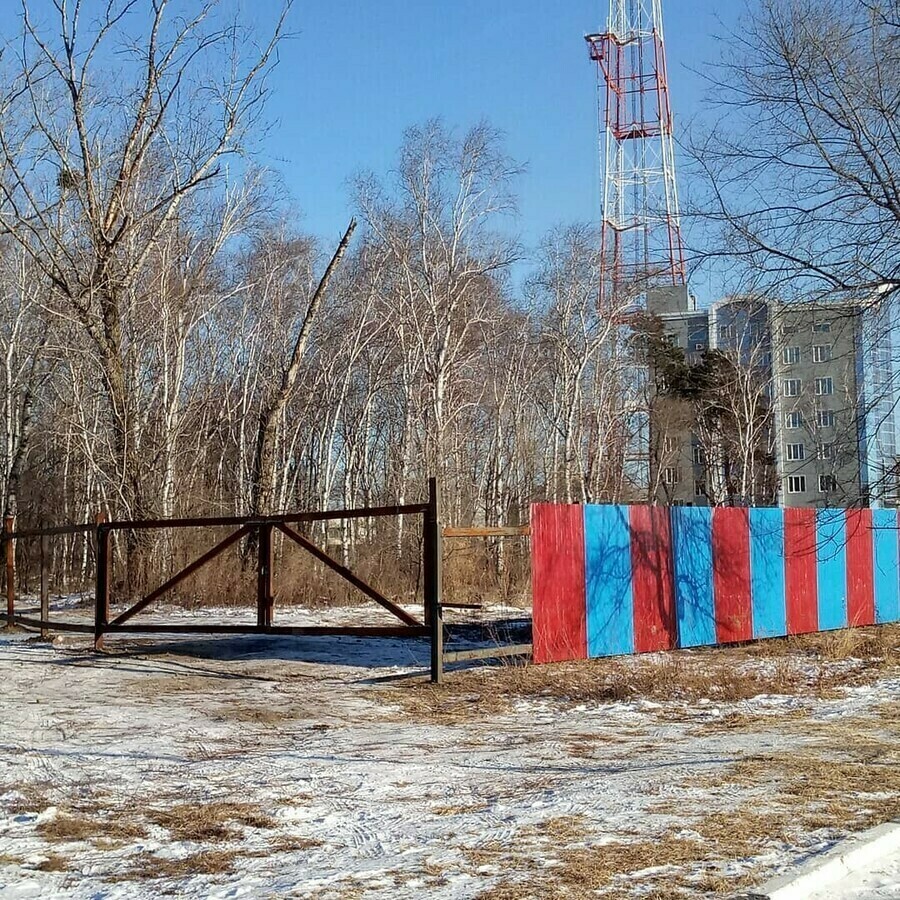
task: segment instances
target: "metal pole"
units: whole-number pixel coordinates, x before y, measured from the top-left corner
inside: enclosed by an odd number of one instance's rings
[[[103,513],[99,513],[96,518],[97,560],[96,569],[95,600],[95,650],[101,650],[103,646],[103,638],[104,632],[109,623],[110,591],[110,531],[105,522],[105,517]]]
[[[272,626],[273,621],[272,567],[273,561],[272,523],[264,523],[259,526],[258,543],[257,624],[260,628]]]
[[[424,555],[425,607],[426,624],[430,626],[431,652],[431,683],[440,684],[443,679],[443,617],[441,599],[442,574],[441,570],[442,556],[440,493],[436,478],[430,478],[428,508],[425,514],[423,547]]]
[[[14,516],[5,516],[4,521],[4,538],[6,557],[6,585],[7,607],[7,626],[12,627],[15,614],[15,546],[14,540],[11,536],[14,530]]]
[[[45,623],[49,621],[49,578],[48,567],[49,545],[49,536],[43,533],[40,538],[40,612],[41,621]],[[42,625],[41,630],[41,637],[46,640],[49,636],[49,631],[48,627]]]

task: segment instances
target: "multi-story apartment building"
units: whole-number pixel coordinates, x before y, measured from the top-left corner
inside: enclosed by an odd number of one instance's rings
[[[898,394],[896,364],[890,349],[891,328],[885,326],[886,313],[870,304],[844,303],[787,304],[748,298],[730,298],[705,310],[692,309],[686,293],[676,297],[669,292],[660,302],[648,297],[649,312],[659,317],[671,342],[681,348],[689,365],[698,362],[707,350],[723,352],[749,373],[743,389],[766,393],[762,406],[768,409],[767,428],[756,433],[758,451],[745,457],[761,471],[753,473],[755,484],[772,482],[764,470],[774,465],[775,483],[762,500],[757,493],[753,502],[776,502],[785,506],[896,505],[896,439],[895,418]],[[707,505],[710,496],[721,500],[741,474],[733,469],[741,464],[701,439],[689,410],[658,401],[651,422],[651,470],[656,496],[668,503]]]
[[[776,304],[771,305],[774,345],[772,368],[775,430],[778,437],[775,444],[781,485],[780,500],[783,506],[849,506],[862,504],[867,499],[861,464],[865,415],[861,402],[862,311],[858,304]]]

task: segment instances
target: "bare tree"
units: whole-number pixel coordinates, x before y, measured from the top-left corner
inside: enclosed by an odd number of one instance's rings
[[[694,164],[708,190],[697,211],[722,230],[719,250],[704,246],[704,255],[724,255],[752,270],[765,286],[784,298],[841,292],[869,300],[900,290],[900,138],[896,114],[900,100],[900,22],[896,0],[761,0],[753,4],[725,45],[722,62],[711,73],[717,120],[715,127],[695,132],[690,149]]]
[[[172,229],[185,229],[187,202],[200,192],[210,190],[224,177],[222,162],[245,148],[260,115],[266,81],[291,0],[287,0],[269,38],[257,48],[247,27],[225,17],[218,0],[198,1],[183,15],[177,15],[174,0],[152,0],[148,5],[129,0],[108,0],[98,20],[87,25],[80,1],[56,3],[56,26],[45,30],[36,24],[27,0],[23,0],[21,72],[3,97],[0,148],[8,160],[8,173],[1,185],[1,227],[17,238],[82,328],[98,360],[111,431],[111,448],[121,506],[127,514],[140,517],[150,510],[140,450],[143,433],[141,394],[135,383],[134,348],[153,255]],[[123,60],[113,74],[108,69],[114,59]]]

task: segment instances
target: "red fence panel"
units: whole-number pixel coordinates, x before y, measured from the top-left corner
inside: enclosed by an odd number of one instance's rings
[[[639,505],[631,507],[630,513],[634,616],[636,653],[673,649],[677,645],[672,544],[668,507]]]
[[[872,527],[872,509],[847,509],[846,513],[847,559],[847,621],[850,626],[874,625],[875,619],[873,538]]]
[[[788,508],[784,510],[785,520],[785,575],[787,624],[789,635],[818,631],[817,558],[816,510],[807,508]]]
[[[753,635],[750,565],[749,509],[737,507],[718,507],[713,510],[712,539],[716,636],[719,643],[746,641],[751,640]]]
[[[533,660],[538,663],[587,658],[584,536],[583,507],[575,505],[536,504],[532,508],[531,523],[533,587]]]

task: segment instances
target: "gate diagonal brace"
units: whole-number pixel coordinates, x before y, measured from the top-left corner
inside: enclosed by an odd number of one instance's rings
[[[342,577],[367,596],[387,610],[407,625],[417,627],[422,624],[399,606],[388,599],[375,589],[359,578],[350,570],[335,560],[322,550],[288,525],[279,522],[275,525],[289,538]]]
[[[152,592],[122,613],[109,624],[113,626],[119,626],[144,609],[181,581],[192,574],[232,545],[252,531],[252,527],[244,526],[227,537],[173,576]]]

